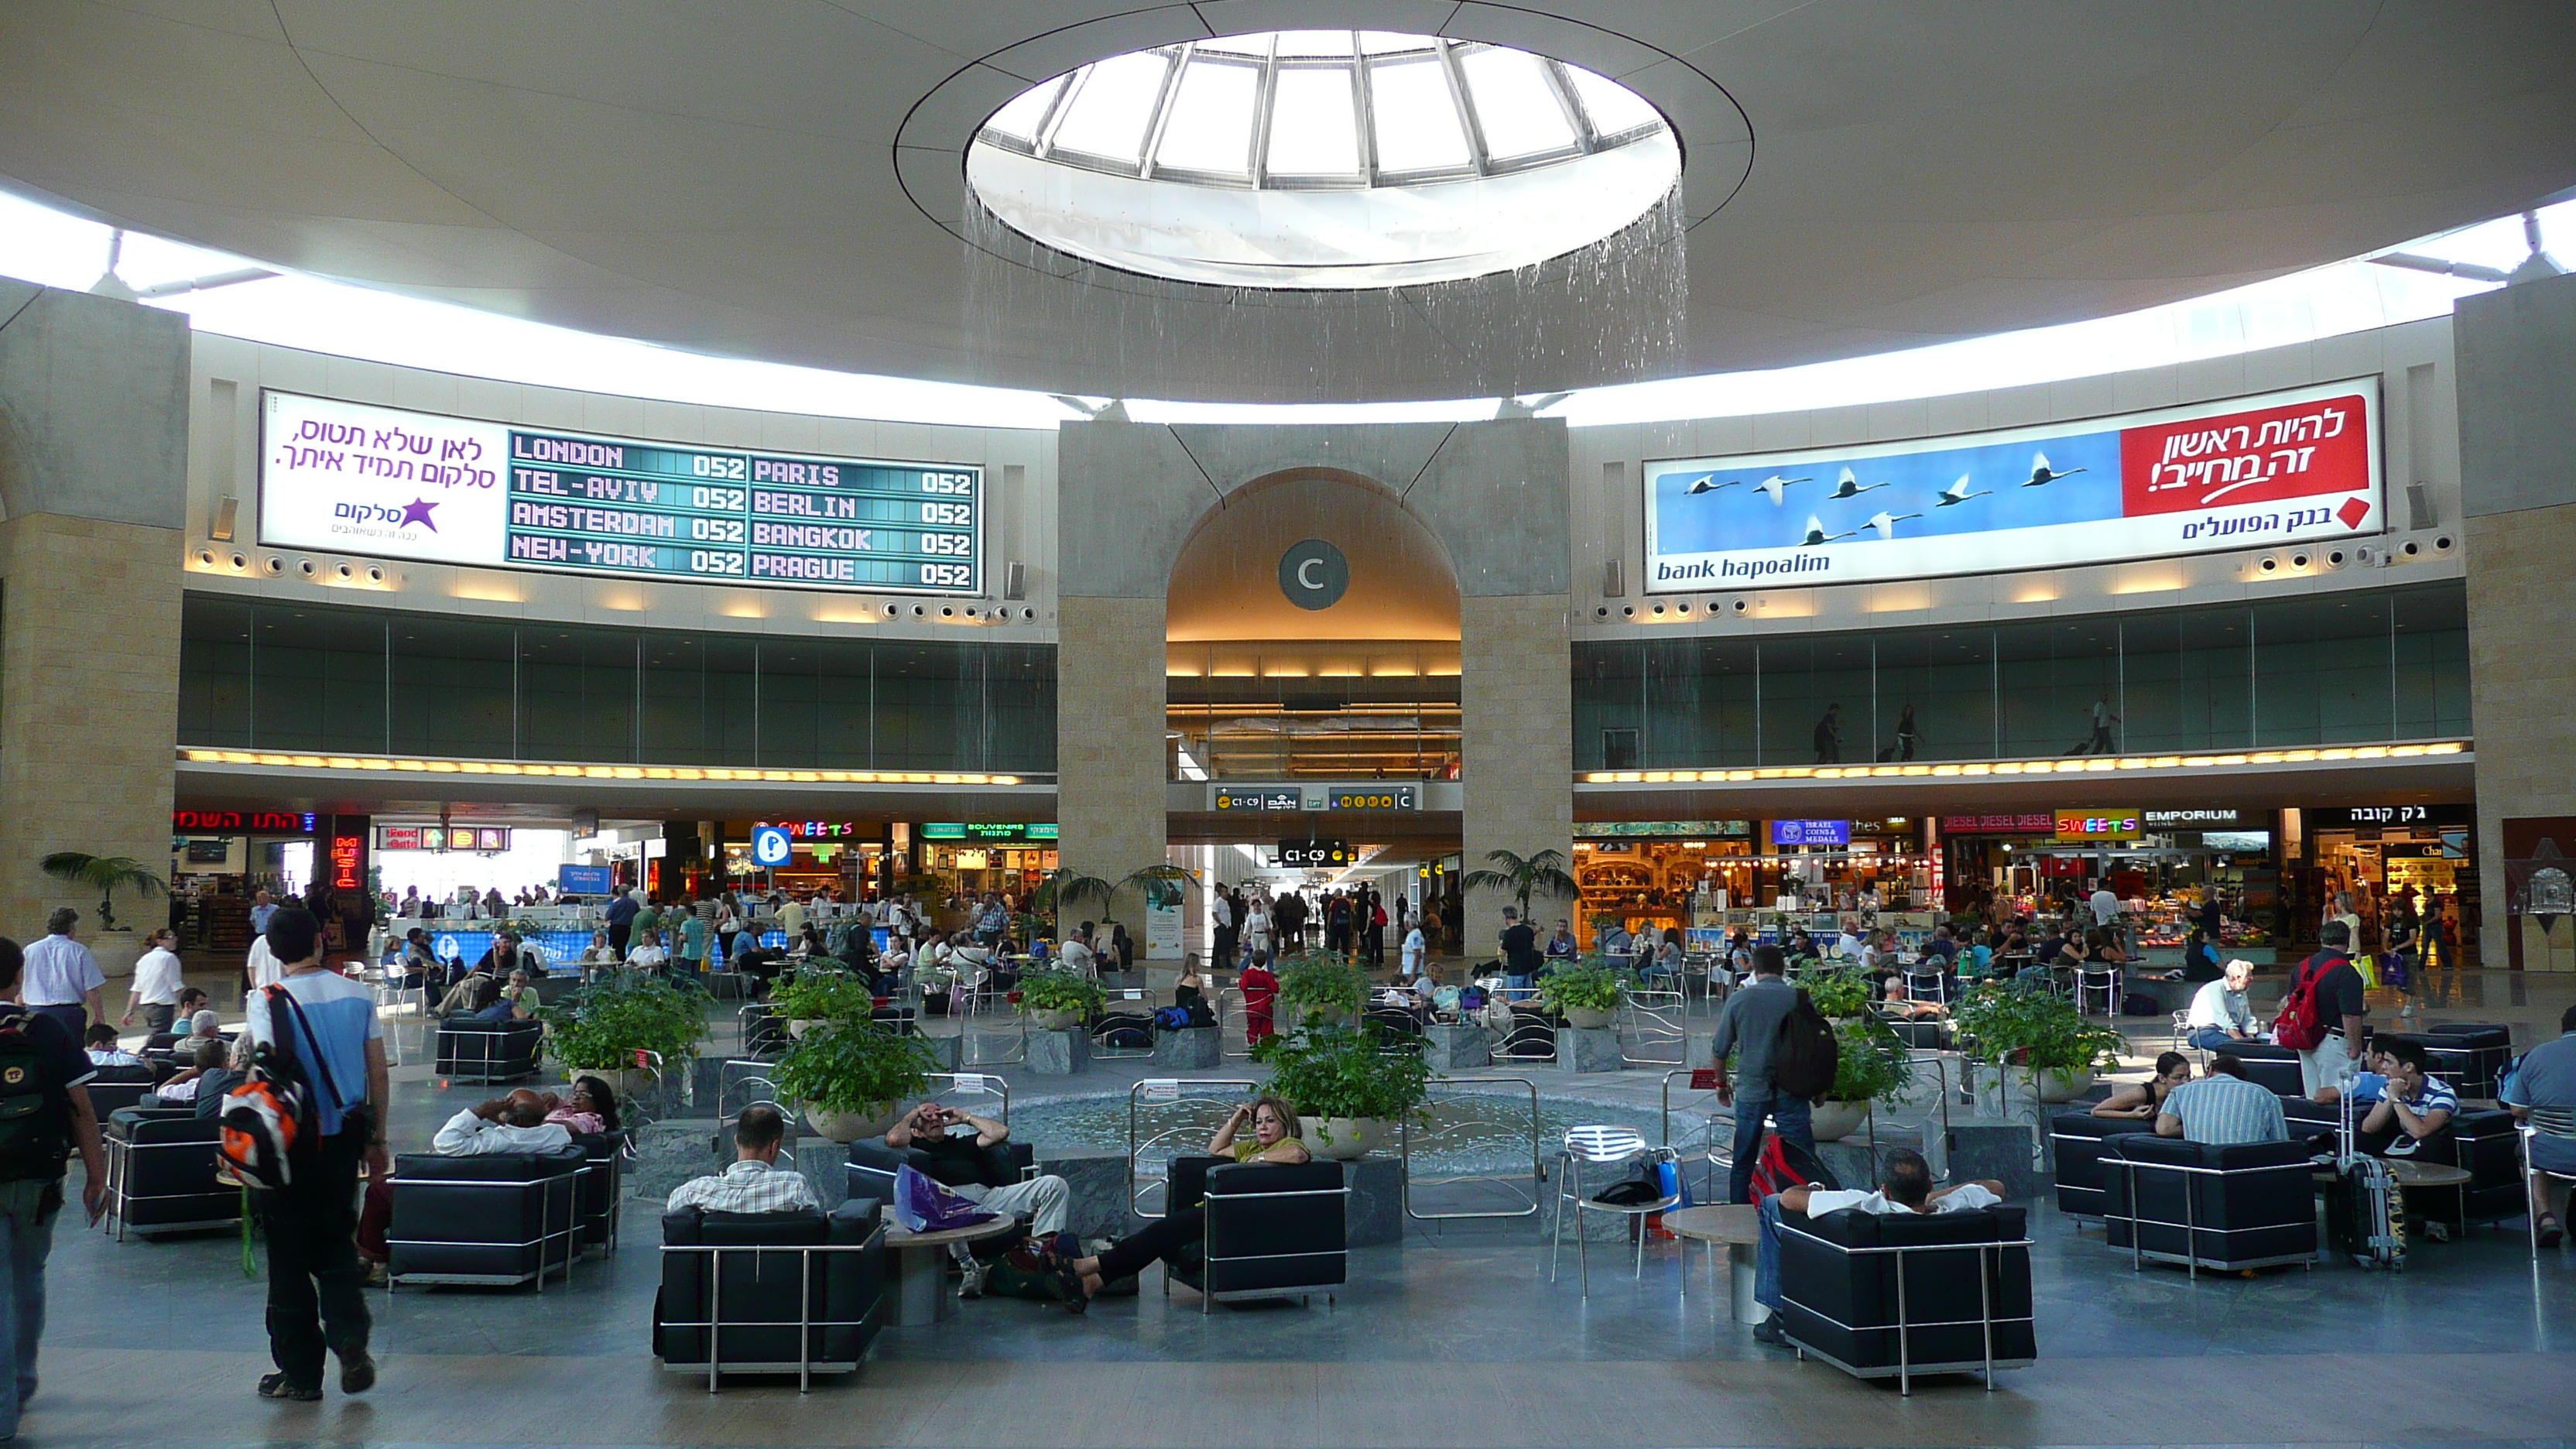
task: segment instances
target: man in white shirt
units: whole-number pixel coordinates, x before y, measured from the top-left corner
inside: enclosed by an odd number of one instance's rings
[[[658,929],[649,929],[642,933],[642,941],[627,956],[627,966],[644,970],[659,970],[667,964],[669,958]]]
[[[53,1017],[65,1026],[72,1042],[83,1040],[89,1022],[106,1020],[101,997],[105,979],[91,951],[70,935],[79,920],[78,911],[65,906],[50,913],[47,937],[24,948],[23,1003],[39,1014]]]
[[[283,978],[283,967],[264,933],[255,938],[249,951],[245,968],[250,983],[249,990],[254,993],[270,985],[278,984]]]
[[[1409,979],[1421,977],[1426,974],[1427,956],[1427,944],[1423,933],[1418,924],[1407,931],[1400,948],[1400,961],[1403,977]]]
[[[2251,963],[2239,958],[2226,963],[2221,980],[2206,982],[2196,991],[2186,1018],[2189,1046],[2206,1051],[2224,1051],[2233,1041],[2251,1039],[2259,1029],[2259,1022],[2251,1011],[2247,990],[2252,969]]]
[[[435,1135],[432,1146],[439,1155],[458,1156],[512,1153],[545,1153],[571,1146],[570,1130],[561,1123],[547,1121],[545,1100],[533,1091],[521,1089],[454,1115]]]
[[[165,1033],[172,1029],[182,982],[181,960],[176,953],[177,935],[165,927],[149,936],[150,949],[138,960],[129,984],[129,1004],[119,1024],[131,1027],[138,1010],[142,1013],[148,1032]]]
[[[757,1103],[742,1110],[735,1128],[738,1158],[724,1173],[694,1179],[675,1189],[667,1200],[666,1212],[688,1208],[739,1213],[771,1213],[821,1209],[801,1172],[776,1166],[785,1132],[784,1118],[776,1107]]]
[[[1785,1346],[1787,1341],[1776,1315],[1783,1296],[1779,1287],[1781,1211],[1794,1210],[1813,1218],[1844,1209],[1886,1215],[1906,1213],[1924,1214],[1972,1211],[2002,1202],[2003,1184],[1991,1180],[1966,1182],[1936,1193],[1929,1163],[1917,1150],[1898,1148],[1887,1152],[1881,1186],[1875,1191],[1817,1189],[1801,1184],[1764,1199],[1760,1206],[1755,1298],[1773,1314],[1755,1326],[1755,1337],[1762,1342]]]

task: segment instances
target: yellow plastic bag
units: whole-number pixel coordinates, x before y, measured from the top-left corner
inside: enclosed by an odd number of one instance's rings
[[[2377,955],[2363,955],[2354,959],[2354,966],[2363,979],[2367,989],[2378,989],[2382,984]]]

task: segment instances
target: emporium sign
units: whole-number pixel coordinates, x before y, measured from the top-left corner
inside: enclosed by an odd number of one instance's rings
[[[1776,582],[1824,584],[2030,569],[2345,539],[2386,529],[2376,377],[2144,413],[1954,436],[1778,453],[1650,462],[1644,467],[1647,592],[1691,592]]]

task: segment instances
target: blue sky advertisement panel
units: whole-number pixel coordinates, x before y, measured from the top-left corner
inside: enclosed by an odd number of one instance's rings
[[[2376,377],[2152,412],[1936,438],[1704,459],[1650,461],[1644,467],[1647,592],[1666,593],[1791,584],[1831,584],[2070,566],[2348,538],[2386,529]]]

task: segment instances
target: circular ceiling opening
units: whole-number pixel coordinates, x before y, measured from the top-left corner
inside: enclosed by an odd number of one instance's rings
[[[1480,42],[1371,31],[1287,31],[1183,43],[1103,59],[1024,91],[983,124],[967,154],[967,182],[978,201],[1005,225],[1046,246],[1103,265],[1187,283],[1307,290],[1369,289],[1450,281],[1527,267],[1599,242],[1629,227],[1672,191],[1681,175],[1681,148],[1661,113],[1613,80],[1558,60]]]

